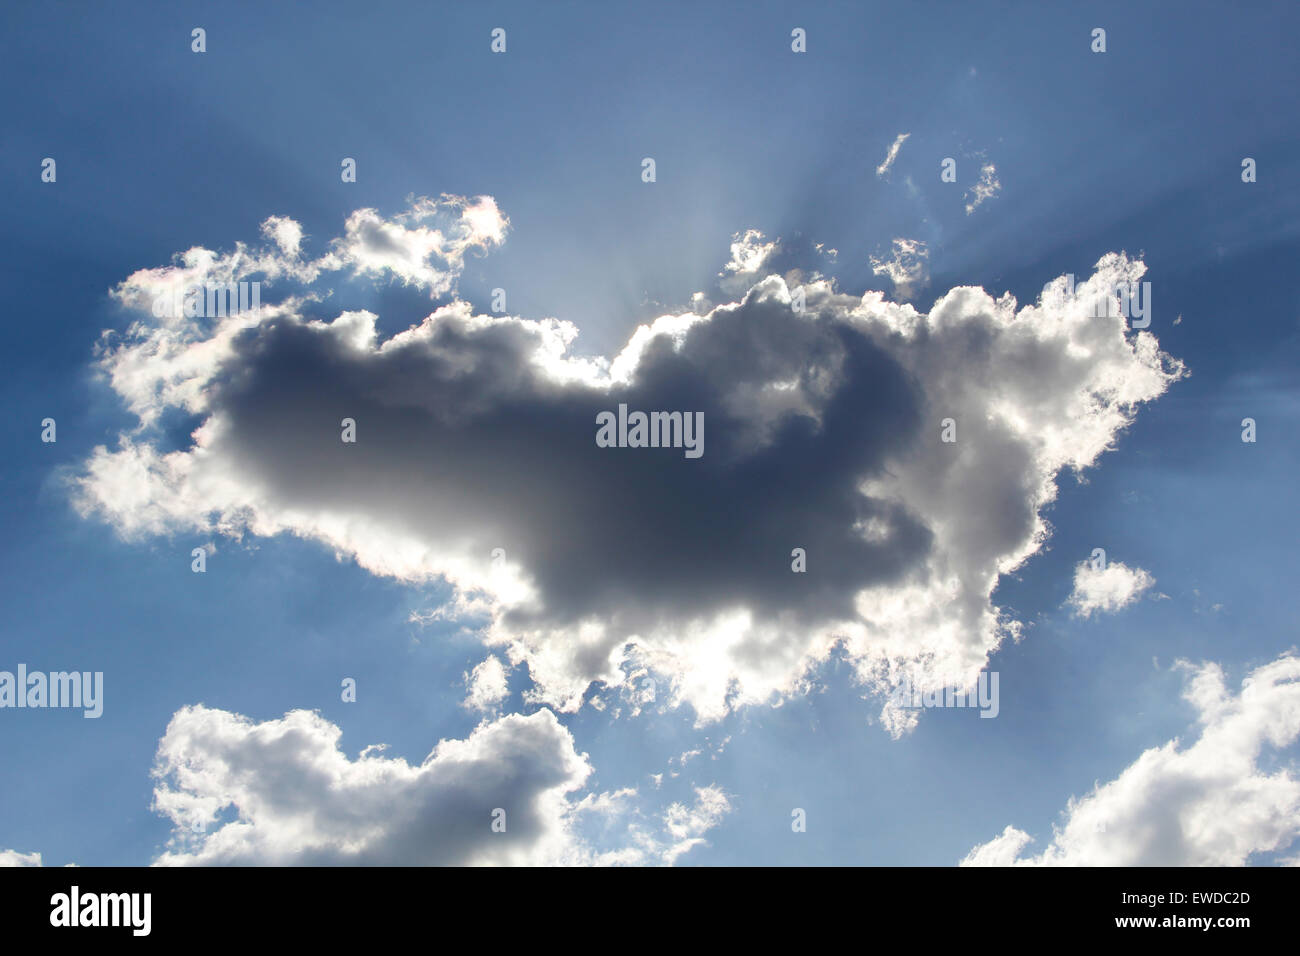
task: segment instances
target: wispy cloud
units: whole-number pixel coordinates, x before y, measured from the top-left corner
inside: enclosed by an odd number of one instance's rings
[[[876,171],[877,177],[884,177],[889,170],[897,157],[902,145],[909,137],[911,133],[901,133],[896,138],[889,148],[886,156],[882,163],[877,167]]]
[[[995,166],[991,163],[985,163],[981,168],[980,177],[976,183],[964,196],[970,200],[966,203],[965,210],[967,215],[972,214],[974,210],[987,200],[997,195],[1001,188],[1001,184],[997,177]]]
[[[928,265],[929,251],[925,241],[896,237],[892,242],[892,255],[888,258],[870,256],[874,274],[887,276],[894,285],[896,294],[903,301],[910,300],[929,280]]]

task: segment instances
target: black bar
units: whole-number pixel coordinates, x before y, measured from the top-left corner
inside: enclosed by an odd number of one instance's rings
[[[593,941],[592,933],[661,937],[667,946],[697,936],[735,939],[789,930],[811,939],[835,930],[877,947],[888,933],[941,946],[960,942],[963,949],[1033,935],[1044,941],[1107,938],[1153,943],[1199,939],[1216,946],[1233,946],[1255,939],[1274,939],[1293,929],[1298,872],[1288,868],[1212,869],[936,869],[914,868],[714,869],[566,871],[363,868],[28,868],[0,870],[0,915],[7,944],[30,938],[127,941],[339,943],[349,939],[368,942],[417,933],[425,946],[461,946],[465,931],[495,949],[515,931],[529,944]],[[75,885],[83,906],[88,894],[150,893],[148,936],[136,936],[125,909],[119,927],[52,926],[56,894],[69,895]],[[1211,919],[1209,929],[1177,921]],[[1117,925],[1134,919],[1155,921],[1153,925]],[[1245,918],[1246,925],[1222,925],[1216,921]]]

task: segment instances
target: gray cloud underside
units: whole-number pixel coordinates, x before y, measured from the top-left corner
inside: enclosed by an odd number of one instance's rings
[[[536,700],[572,710],[593,682],[619,687],[633,666],[667,675],[675,698],[711,720],[733,705],[790,694],[835,645],[843,648],[870,687],[909,675],[915,682],[966,682],[1014,627],[989,602],[998,577],[1036,552],[1047,532],[1038,512],[1054,497],[1058,471],[1091,465],[1136,413],[1182,373],[1148,332],[1132,334],[1119,317],[1092,318],[1104,290],[1143,273],[1143,265],[1112,254],[1071,295],[1060,281],[1026,309],[973,288],[953,289],[926,315],[873,294],[845,296],[814,275],[803,287],[806,310],[792,307],[792,275],[764,274],[787,251],[747,233],[741,249],[748,292],[700,317],[685,311],[641,328],[614,361],[574,359],[567,350],[577,330],[566,323],[480,315],[455,299],[412,330],[379,342],[369,313],[345,313],[331,323],[306,321],[295,298],[266,308],[261,318],[144,320],[106,347],[101,362],[114,387],[146,424],[177,407],[204,421],[189,448],[163,455],[151,426],[123,436],[117,450],[98,449],[77,481],[77,504],[133,536],[191,530],[270,534],[286,531],[321,540],[377,572],[412,579],[444,575],[492,618],[485,637],[528,665]],[[630,410],[704,412],[704,456],[688,460],[681,449],[600,448],[595,443],[596,415],[623,402]],[[424,281],[418,253],[394,253],[401,229],[371,226],[384,237],[383,259],[360,235],[347,249],[359,262],[398,261],[405,281]],[[136,273],[116,293],[128,305],[177,277],[166,269]],[[254,263],[312,284],[320,273],[269,251]],[[239,274],[228,258],[189,256],[201,271]],[[509,588],[488,563],[495,547],[508,555]],[[461,227],[460,236],[503,235],[495,217],[492,227]],[[915,717],[885,709],[886,724],[897,732]],[[807,551],[808,573],[791,573],[793,548]],[[341,419],[357,422],[357,443],[340,442]],[[939,441],[944,418],[957,421],[957,443]],[[490,207],[457,199],[452,211]],[[438,272],[427,282],[438,289],[451,281]]]

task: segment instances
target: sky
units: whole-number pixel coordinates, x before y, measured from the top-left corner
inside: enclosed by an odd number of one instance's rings
[[[0,329],[3,449],[0,556],[0,864],[1267,865],[1300,862],[1300,664],[1295,597],[1300,407],[1300,298],[1291,279],[1300,243],[1297,12],[1287,4],[432,4],[213,4],[6,6],[0,279],[11,303]],[[81,707],[16,707],[25,672],[102,674],[99,716]],[[703,422],[690,442],[601,441],[598,416],[620,408]],[[256,281],[261,307],[229,315],[186,314],[187,287]],[[903,706],[937,702],[983,687],[985,706]]]

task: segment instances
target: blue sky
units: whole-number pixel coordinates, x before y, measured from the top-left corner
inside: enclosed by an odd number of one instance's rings
[[[923,314],[952,288],[971,284],[1030,305],[1047,282],[1071,272],[1084,281],[1103,254],[1122,251],[1145,262],[1158,347],[1191,372],[1145,402],[1081,481],[1062,469],[1047,542],[993,592],[992,604],[1025,626],[987,661],[1002,677],[998,719],[938,709],[896,740],[841,650],[820,661],[780,705],[746,703],[701,726],[692,705],[623,709],[549,705],[594,769],[572,798],[630,788],[648,820],[715,787],[727,805],[674,860],[687,864],[954,864],[1013,825],[1045,849],[1070,800],[1122,775],[1146,750],[1199,736],[1179,659],[1220,665],[1230,690],[1297,644],[1294,478],[1300,463],[1300,300],[1290,279],[1300,246],[1294,9],[1203,4],[976,5],[592,4],[370,5],[279,7],[233,4],[8,7],[3,75],[12,94],[3,120],[5,365],[0,667],[105,672],[105,716],[85,721],[77,710],[0,710],[0,757],[12,770],[0,795],[0,850],[40,854],[46,864],[146,865],[166,852],[177,821],[153,809],[155,755],[174,713],[199,703],[262,723],[303,708],[338,726],[349,759],[372,743],[417,766],[439,740],[463,740],[483,721],[540,711],[528,663],[512,668],[508,695],[489,713],[465,708],[465,674],[489,653],[470,620],[412,621],[451,600],[451,585],[376,574],[311,535],[245,533],[239,541],[182,527],[124,538],[112,520],[75,509],[70,483],[137,418],[96,370],[95,342],[135,319],[109,290],[195,246],[227,253],[273,215],[297,221],[315,258],[358,209],[398,217],[412,196],[491,196],[510,224],[503,242],[468,254],[455,270],[455,295],[486,315],[494,287],[508,290],[510,316],[566,319],[582,331],[570,354],[613,357],[639,325],[689,310],[694,291],[725,304],[717,279],[738,236],[753,228],[848,295],[900,292],[871,265],[901,236],[926,243],[926,281],[910,301]],[[380,339],[408,328],[454,296],[352,272],[302,314],[329,322],[344,309],[374,312]],[[1096,547],[1156,582],[1119,611],[1080,617],[1067,606],[1077,565]],[[202,415],[171,407],[150,440],[161,452],[188,448]],[[1251,863],[1286,859],[1291,837],[1243,833],[1234,850]],[[1296,727],[1281,747],[1266,747],[1252,774],[1294,774]],[[1204,862],[1190,828],[1175,852],[1153,841],[1151,862]],[[998,191],[967,214],[968,192],[985,163],[995,167]],[[622,820],[583,836],[597,853],[628,845]],[[190,549],[214,541],[205,574],[190,572]],[[887,176],[875,172],[900,133],[908,133]],[[357,159],[357,182],[340,182],[341,157]],[[39,441],[44,417],[57,419],[58,443]],[[493,27],[507,29],[507,52],[488,50]],[[957,159],[957,183],[940,181],[942,158]],[[340,701],[339,681],[357,679],[357,702]],[[1258,182],[1242,183],[1241,158],[1257,160]],[[1241,418],[1257,420],[1258,441],[1241,442]],[[807,30],[807,53],[790,51],[792,28]],[[1092,28],[1107,29],[1107,52],[1090,51]],[[41,182],[42,158],[57,159],[57,182]],[[207,52],[190,51],[192,28],[207,30]],[[807,832],[791,832],[791,809],[807,810]],[[641,158],[656,159],[656,182],[641,182]],[[838,250],[833,259],[809,256],[814,242]],[[256,813],[227,806],[218,823]]]

